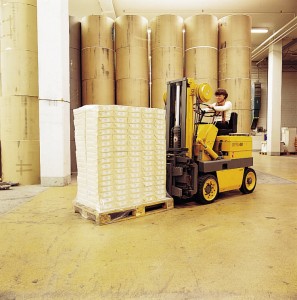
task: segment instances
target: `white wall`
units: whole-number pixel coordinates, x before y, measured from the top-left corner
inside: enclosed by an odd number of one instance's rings
[[[281,118],[281,126],[284,127],[297,127],[297,71],[293,72],[283,72],[282,77],[283,84],[282,89],[282,106],[281,111],[282,109]]]
[[[258,81],[258,79],[261,84],[261,106],[258,124],[257,123],[257,127],[263,127],[263,129],[267,129],[267,105],[268,93],[267,95],[268,71],[267,66],[259,65],[257,68],[256,64],[252,63],[251,74],[251,80],[252,84],[257,81]]]
[[[297,127],[297,70],[295,71],[283,71],[282,76],[282,98],[281,127]],[[252,66],[251,75],[252,83],[258,80],[261,82],[262,94],[260,116],[257,127],[263,127],[263,129],[267,129],[267,88],[268,72],[267,65],[263,64],[259,64],[258,67],[253,62]]]

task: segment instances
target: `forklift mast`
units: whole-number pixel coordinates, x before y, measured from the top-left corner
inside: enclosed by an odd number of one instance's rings
[[[206,102],[212,97],[212,90],[208,84],[197,85],[192,78],[183,78],[179,80],[169,81],[167,84],[166,111],[166,138],[167,160],[167,190],[170,195],[182,198],[187,198],[191,197],[197,193],[198,171],[198,167],[193,158],[193,152],[194,132],[197,120],[195,112],[200,102]]]
[[[168,82],[167,87],[166,112],[166,145],[167,151],[170,149],[176,149],[186,148],[186,135],[187,99],[187,80],[176,80]]]

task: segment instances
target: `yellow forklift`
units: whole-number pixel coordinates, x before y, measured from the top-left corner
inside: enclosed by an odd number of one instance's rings
[[[166,104],[166,131],[167,165],[166,173],[167,177],[166,182],[167,191],[171,197],[181,199],[188,199],[193,198],[198,202],[205,204],[211,203],[217,198],[219,193],[232,190],[238,189],[245,194],[252,193],[256,186],[256,172],[250,167],[253,165],[252,148],[252,137],[247,134],[241,134],[237,133],[237,114],[232,111],[228,129],[219,129],[212,123],[202,122],[210,114],[203,109],[203,105],[211,99],[213,93],[211,87],[205,83],[198,85],[191,78],[185,78],[168,82],[167,87],[167,92],[164,97]]]

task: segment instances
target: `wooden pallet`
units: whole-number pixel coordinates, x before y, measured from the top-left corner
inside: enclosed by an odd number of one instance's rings
[[[130,207],[122,209],[107,211],[109,212],[103,212],[101,213],[93,209],[87,207],[81,204],[77,203],[74,204],[74,212],[80,214],[84,218],[91,220],[100,225],[104,225],[125,220],[132,219],[143,216],[147,215],[166,211],[174,208],[174,202],[172,198],[166,198],[161,200],[146,204],[142,204],[137,206]]]

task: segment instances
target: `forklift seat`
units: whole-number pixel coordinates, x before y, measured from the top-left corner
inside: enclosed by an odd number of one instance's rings
[[[238,117],[237,113],[233,112],[232,111],[230,118],[227,129],[219,129],[217,135],[229,135],[231,133],[236,133],[237,131],[237,117]]]

